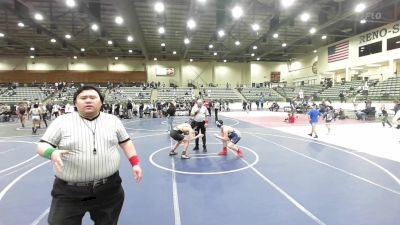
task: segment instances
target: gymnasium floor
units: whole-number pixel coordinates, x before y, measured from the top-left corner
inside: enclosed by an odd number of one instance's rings
[[[208,154],[192,152],[193,144],[190,146],[191,160],[181,160],[179,156],[171,157],[167,155],[172,143],[167,132],[164,119],[135,119],[123,121],[139,153],[144,174],[143,181],[139,184],[134,183],[128,161],[123,159],[120,171],[126,196],[119,223],[125,225],[267,225],[305,225],[316,224],[339,225],[394,225],[400,222],[400,153],[399,149],[400,131],[396,129],[384,128],[378,123],[362,123],[353,120],[334,122],[331,134],[327,135],[323,124],[318,126],[319,138],[315,139],[308,136],[310,128],[304,115],[300,115],[296,124],[290,125],[282,122],[285,114],[252,111],[221,113],[221,117],[227,125],[232,125],[241,131],[242,138],[239,144],[244,150],[244,158],[237,158],[232,151],[225,158],[216,154],[221,148],[221,144],[212,135],[218,131],[212,119],[207,134]],[[44,130],[39,130],[39,135],[35,136],[30,135],[30,128],[20,129],[18,123],[2,123],[0,129],[0,225],[16,225],[45,224],[50,204],[50,192],[53,179],[51,163],[47,160],[36,156],[35,149],[36,144]],[[187,117],[176,117],[175,122],[179,123],[185,121]],[[93,224],[86,214],[83,224]]]

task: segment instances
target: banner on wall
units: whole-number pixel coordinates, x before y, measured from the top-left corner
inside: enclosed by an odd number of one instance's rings
[[[170,68],[156,67],[156,76],[173,76],[174,74],[174,68]]]
[[[271,72],[271,77],[270,81],[273,82],[280,82],[280,72]]]

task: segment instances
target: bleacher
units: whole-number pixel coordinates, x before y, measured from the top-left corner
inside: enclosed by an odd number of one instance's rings
[[[192,100],[192,95],[193,97],[194,93],[192,93],[192,88],[186,87],[178,87],[176,88],[164,87],[158,89],[158,93],[157,100],[164,101],[181,101]]]
[[[258,101],[263,97],[265,101],[283,101],[285,100],[284,97],[283,97],[274,90],[266,87],[262,88],[242,88],[241,93],[248,101]]]
[[[137,102],[150,102],[151,94],[151,90],[153,89],[148,88],[144,89],[144,91],[142,87],[121,87],[113,89],[112,88],[111,92],[106,91],[105,100],[107,102],[126,102],[127,100],[131,100],[136,103]]]
[[[278,93],[286,99],[288,98],[292,98],[294,97],[294,93],[295,87],[277,87],[276,90],[277,94]]]
[[[0,96],[0,102],[5,103],[17,103],[25,101],[35,102],[36,101],[43,101],[46,97],[46,96],[42,90],[38,87],[16,87],[15,89],[11,89],[3,92]]]
[[[328,99],[334,101],[339,101],[340,99],[339,95],[342,90],[345,94],[347,98],[351,97],[355,95],[359,92],[361,92],[361,89],[364,84],[364,80],[358,80],[356,81],[352,81],[341,84],[340,83],[325,90],[321,93],[320,98],[325,100]],[[376,82],[376,80],[369,80],[368,83],[368,87],[372,86],[372,84]]]
[[[288,87],[278,88],[277,91],[279,93],[287,99],[292,99],[298,96],[301,89],[302,91],[303,89],[303,95],[306,99],[307,98],[311,96],[314,96],[314,94],[319,93],[323,90],[323,86],[319,85],[308,85],[306,86]]]
[[[378,101],[385,100],[392,100],[399,99],[400,97],[400,78],[395,77],[391,77],[384,81],[379,82],[375,87],[371,87],[369,90],[368,97],[372,100],[380,100]]]
[[[207,87],[200,89],[202,93],[202,98],[210,100],[220,100],[222,99],[226,101],[233,102],[240,102],[241,100],[241,98],[233,89],[224,87]]]

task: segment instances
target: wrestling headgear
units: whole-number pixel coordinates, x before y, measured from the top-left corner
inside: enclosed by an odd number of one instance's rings
[[[217,127],[220,128],[221,128],[222,124],[223,126],[223,121],[221,120],[217,120],[216,123]]]

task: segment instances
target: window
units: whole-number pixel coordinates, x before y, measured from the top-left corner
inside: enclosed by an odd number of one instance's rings
[[[380,42],[377,42],[362,46],[359,47],[359,57],[365,56],[382,52],[382,41],[378,41]]]
[[[400,48],[400,36],[396,36],[398,37],[392,37],[394,38],[387,39],[387,49],[388,51],[391,50],[395,49]]]

